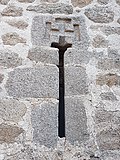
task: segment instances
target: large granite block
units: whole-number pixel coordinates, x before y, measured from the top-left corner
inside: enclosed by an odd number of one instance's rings
[[[65,107],[66,123],[66,139],[70,141],[72,144],[77,141],[80,143],[86,141],[89,137],[89,135],[87,129],[87,120],[85,108],[83,103],[81,99],[76,97],[74,98],[70,97],[66,97],[65,100]]]
[[[65,95],[68,96],[76,95],[87,94],[88,92],[87,79],[87,75],[85,70],[86,69],[82,67],[66,66],[65,69]]]
[[[6,89],[10,97],[11,96],[19,98],[25,97],[36,98],[58,98],[59,80],[58,68],[55,66],[40,66],[42,67],[34,68],[30,68],[16,69],[13,71],[9,73],[9,77],[6,84]]]
[[[38,16],[34,17],[32,24],[31,34],[32,40],[32,44],[38,46],[52,46],[50,45],[54,42],[59,42],[59,36],[65,36],[65,40],[67,43],[71,43],[73,47],[80,49],[87,49],[89,44],[89,39],[87,33],[85,22],[84,18],[82,16],[64,15],[41,15],[43,16]]]
[[[51,102],[47,101],[37,105],[32,109],[32,115],[31,113],[32,121],[32,126],[34,130],[33,131],[33,140],[36,144],[37,143],[41,145],[44,145],[48,147],[52,147],[56,146],[57,142],[58,132],[58,103],[56,102]]]

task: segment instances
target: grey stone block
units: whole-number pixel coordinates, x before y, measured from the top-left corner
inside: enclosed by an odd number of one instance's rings
[[[28,54],[28,58],[33,61],[38,62],[42,62],[46,64],[47,63],[54,64],[58,65],[59,63],[59,56],[58,49],[49,47],[35,47],[31,49],[30,49]]]
[[[86,115],[85,108],[81,99],[76,97],[74,98],[70,97],[66,97],[65,100],[65,107],[66,123],[66,139],[70,141],[73,145],[74,143],[74,142],[78,141],[80,143],[86,141],[89,137],[89,135],[87,129],[87,119]]]
[[[88,63],[91,57],[90,53],[91,55],[91,53],[86,50],[82,49],[84,50],[72,48],[68,48],[64,55],[64,61],[65,65],[68,64],[70,65],[75,64]]]
[[[104,34],[108,36],[112,34],[116,34],[120,35],[120,27],[115,27],[107,26],[103,26],[105,27],[101,27],[101,31],[104,33],[106,33]]]
[[[9,32],[11,33],[7,33],[3,35],[2,36],[3,44],[6,45],[12,45],[13,46],[19,43],[21,43],[25,44],[26,43],[26,39],[19,36],[20,35],[15,32]]]
[[[102,75],[97,75],[96,84],[98,85],[102,85],[100,86],[106,85],[110,87],[112,87],[114,85],[119,86],[120,84],[120,76],[116,75],[118,74],[109,73],[108,74]]]
[[[58,103],[56,102],[53,103],[53,102],[46,101],[41,104],[36,105],[32,110],[31,116],[32,120],[32,126],[34,130],[33,133],[33,140],[34,142],[39,144],[42,145],[49,147],[55,147],[57,145],[58,129]]]
[[[23,12],[23,9],[20,7],[15,6],[11,5],[9,6],[4,9],[3,10],[1,14],[3,15],[1,16],[11,16],[15,17],[22,16]]]
[[[98,108],[96,111],[95,116],[95,121],[96,133],[97,131],[96,137],[98,145],[99,146],[101,150],[115,150],[120,149],[120,143],[119,139],[120,135],[120,125],[119,127],[120,121],[120,112],[118,111],[108,111],[102,108]]]
[[[11,68],[16,67],[22,64],[22,59],[20,58],[19,57],[17,53],[12,52],[8,50],[9,51],[0,50],[0,66],[6,67],[7,68]]]
[[[108,100],[113,101],[117,101],[117,99],[115,95],[111,92],[103,92],[105,93],[101,93],[100,96],[102,100]]]
[[[5,143],[11,143],[15,142],[17,137],[22,133],[25,131],[23,129],[18,127],[14,125],[8,125],[3,123],[1,124],[0,125],[0,144]]]
[[[85,68],[81,67],[68,66],[68,68],[66,65],[65,70],[65,95],[68,96],[76,95],[87,94],[88,92],[87,77],[86,73]]]
[[[85,50],[88,48],[89,44],[89,36],[88,38],[86,27],[84,18],[81,16],[76,16],[70,15],[66,16],[60,15],[62,16],[52,15],[41,15],[43,16],[38,16],[34,17],[32,25],[31,35],[32,37],[32,44],[38,46],[51,46],[51,43],[56,42],[58,43],[59,41],[59,36],[65,36],[65,40],[67,43],[71,43],[73,48],[82,49],[80,50]]]
[[[109,23],[113,21],[114,19],[114,14],[112,10],[107,7],[102,7],[94,6],[94,7],[86,9],[85,11],[85,15],[91,20],[96,23]]]
[[[9,73],[9,77],[6,84],[6,89],[9,95],[15,97],[20,98],[24,97],[39,98],[58,98],[59,80],[58,68],[55,66],[40,66],[42,67],[34,68],[30,68],[16,69],[13,71]]]
[[[11,121],[16,123],[20,121],[25,114],[27,109],[24,103],[19,102],[18,100],[12,99],[0,99],[0,118],[6,121]]]
[[[71,3],[72,3],[74,7],[80,7],[80,8],[84,7],[88,5],[93,1],[91,0],[81,0],[83,1],[79,0],[81,1],[76,0],[72,0]]]
[[[118,69],[120,69],[120,60],[118,59],[109,59],[105,58],[98,61],[98,68],[104,70]]]
[[[98,3],[102,5],[107,5],[109,2],[109,0],[97,0]]]
[[[34,11],[38,13],[43,13],[58,14],[72,14],[73,13],[73,9],[71,5],[69,5],[62,3],[54,3],[56,4],[52,3],[48,4],[50,3],[42,3],[44,4],[40,4],[35,6],[28,6],[27,9],[29,11]]]

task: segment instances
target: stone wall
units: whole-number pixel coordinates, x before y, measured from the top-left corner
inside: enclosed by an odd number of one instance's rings
[[[120,160],[120,0],[0,0],[0,160],[89,160]],[[52,48],[51,45],[54,42],[59,42],[59,36],[65,36],[65,41],[72,44],[72,47],[66,50],[64,58],[65,70],[65,105],[66,127],[66,138],[58,138],[58,132],[59,76],[59,71],[58,67],[59,61],[59,54],[57,48]]]

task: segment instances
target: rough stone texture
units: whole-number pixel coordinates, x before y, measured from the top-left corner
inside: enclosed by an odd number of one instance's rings
[[[36,0],[18,0],[18,2],[27,3],[31,3],[35,1]]]
[[[21,118],[25,115],[26,111],[27,110],[25,105],[17,100],[11,99],[0,99],[0,118],[6,121],[19,122],[20,119],[21,121]]]
[[[2,13],[0,13],[4,16],[11,16],[15,17],[22,16],[23,9],[21,7],[13,6],[8,6],[7,8],[3,9]]]
[[[120,113],[118,112],[107,111],[103,109],[98,109],[95,115],[96,120],[97,134],[97,136],[96,134],[98,144],[101,150],[115,150],[120,149],[120,140],[119,142],[120,136],[120,129],[119,125],[120,121]]]
[[[87,119],[86,115],[85,108],[81,99],[76,97],[77,98],[68,97],[70,98],[65,98],[65,109],[66,113],[65,111],[66,119],[66,139],[70,141],[73,145],[74,144],[76,140],[77,141],[80,143],[86,141],[89,137],[89,135],[87,129]]]
[[[120,17],[117,21],[120,25]]]
[[[108,73],[110,74],[101,75],[97,76],[96,83],[98,85],[102,85],[100,86],[105,85],[106,85],[110,87],[112,87],[114,85],[120,85],[120,76],[119,76],[116,74]]]
[[[84,94],[88,93],[87,78],[87,77],[86,73],[85,68],[81,67],[76,67],[72,66],[68,67],[66,65],[65,70],[65,95],[67,96],[69,95],[70,96]]]
[[[54,3],[59,2],[59,0],[40,0],[40,2],[45,3],[43,2]]]
[[[57,67],[53,66],[45,66],[47,67],[42,66],[41,67],[35,68],[31,68],[15,69],[14,71],[10,72],[8,82],[7,80],[6,88],[9,95],[14,97],[23,98],[21,97],[42,98],[58,98],[58,82],[59,80],[58,71]]]
[[[35,6],[28,6],[27,10],[30,11],[34,11],[38,13],[43,13],[58,14],[72,14],[73,13],[73,9],[71,5],[69,5],[62,3],[50,4],[45,3]]]
[[[120,0],[116,0],[116,2],[119,6],[120,4]]]
[[[112,34],[116,34],[120,35],[120,27],[115,27],[108,26],[104,27],[101,27],[101,31],[107,35],[108,36]]]
[[[0,53],[0,66],[7,67],[7,68],[11,68],[16,67],[22,64],[22,59],[18,57],[18,54],[10,51],[8,50],[4,51],[6,50],[1,50]]]
[[[8,24],[19,29],[26,29],[28,27],[28,23],[23,20],[18,20],[20,21],[7,21]]]
[[[30,49],[28,54],[28,58],[33,61],[38,62],[42,62],[46,64],[47,63],[54,64],[58,65],[59,63],[59,56],[58,49],[53,48],[49,47],[37,47]]]
[[[107,48],[108,44],[108,42],[103,36],[99,35],[97,35],[97,36],[93,38],[93,40],[92,45],[96,48]]]
[[[119,61],[120,57],[120,55],[118,51],[119,50],[113,49],[108,49],[108,57],[114,60],[118,59],[117,60]]]
[[[0,4],[5,5],[7,5],[10,0],[0,0]]]
[[[102,5],[107,5],[108,4],[110,0],[97,0],[98,3]]]
[[[13,46],[19,43],[26,43],[26,39],[25,39],[21,37],[15,32],[10,32],[12,33],[7,33],[4,35],[2,35],[3,44],[6,45],[13,45]]]
[[[75,48],[83,50],[83,51],[87,49],[89,44],[89,39],[86,28],[85,21],[83,17],[84,16],[74,16],[70,15],[66,16],[62,15],[56,16],[49,15],[46,15],[42,16],[38,16],[34,17],[32,25],[32,32],[31,30],[32,38],[32,44],[38,46],[51,46],[51,43],[56,42],[58,43],[59,41],[59,36],[65,36],[65,41],[68,43],[72,43],[73,48]]]
[[[112,10],[107,7],[101,7],[95,6],[97,7],[93,7],[85,10],[85,15],[91,20],[96,23],[108,23],[112,22],[114,18],[114,13],[111,11]]]
[[[106,59],[102,59],[98,61],[98,68],[104,70],[118,69],[120,69],[120,60],[118,59],[112,59],[104,58]]]
[[[39,143],[40,145],[44,145],[48,147],[55,147],[57,145],[58,131],[58,103],[54,102],[47,102],[47,101],[40,104],[39,104],[33,107],[32,112],[32,126],[34,130],[33,133],[33,140],[35,143]]]
[[[92,55],[91,53],[86,50],[83,49],[82,51],[82,49],[68,48],[64,55],[64,62],[67,66],[68,63],[70,65],[84,63],[88,63],[90,59],[91,55],[90,57],[90,53]]]
[[[0,74],[0,82],[1,84],[4,78],[4,75],[2,74]]]
[[[115,101],[117,100],[116,96],[111,92],[103,92],[105,93],[101,93],[100,96],[102,100],[106,100]]]
[[[4,123],[0,124],[0,143],[13,143],[15,141],[15,137],[16,138],[22,133],[23,133],[24,130],[23,129],[18,127],[14,125],[12,125],[2,124]]]
[[[80,7],[81,8],[91,3],[93,1],[91,0],[72,0],[71,3],[72,3],[74,7]]]

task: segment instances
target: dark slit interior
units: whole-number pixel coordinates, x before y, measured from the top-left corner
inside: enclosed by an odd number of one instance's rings
[[[67,49],[68,48],[72,47],[72,44],[68,43],[65,42],[65,38],[64,36],[60,36],[59,39],[59,43],[53,42],[51,45],[51,47],[58,48],[59,50],[59,66],[58,64],[59,72],[59,106],[58,121],[58,135],[60,138],[65,137],[65,97],[64,99],[65,94],[65,90],[64,75],[64,54]]]

